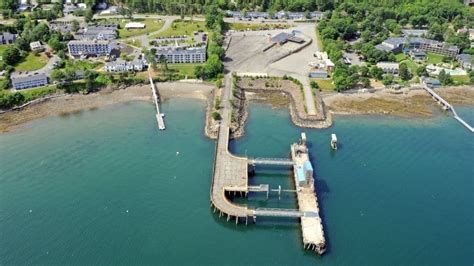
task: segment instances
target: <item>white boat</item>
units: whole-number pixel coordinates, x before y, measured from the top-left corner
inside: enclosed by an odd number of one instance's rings
[[[334,134],[331,134],[331,147],[333,150],[337,150],[337,138],[336,134],[332,133]]]

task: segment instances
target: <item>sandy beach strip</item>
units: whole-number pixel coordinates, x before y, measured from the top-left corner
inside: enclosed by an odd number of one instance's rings
[[[0,132],[5,132],[14,130],[24,123],[45,117],[69,114],[84,110],[94,110],[105,106],[133,101],[147,101],[152,102],[152,97],[151,90],[149,85],[136,85],[121,89],[115,89],[107,88],[103,89],[98,92],[86,95],[80,94],[72,94],[52,99],[36,104],[28,106],[20,110],[7,112],[0,115]],[[163,100],[174,98],[190,98],[203,100],[207,100],[215,86],[213,84],[201,83],[169,82],[156,84]]]

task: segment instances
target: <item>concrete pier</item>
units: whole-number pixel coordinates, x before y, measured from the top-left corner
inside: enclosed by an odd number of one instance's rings
[[[309,248],[319,254],[323,254],[325,250],[325,243],[321,220],[317,203],[317,199],[314,193],[314,186],[312,172],[308,179],[307,186],[304,186],[297,182],[297,175],[300,171],[298,170],[301,164],[307,165],[306,161],[310,161],[305,144],[294,144],[291,146],[292,156],[291,160],[285,159],[252,159],[250,160],[246,157],[241,157],[233,155],[229,152],[228,148],[232,107],[230,101],[232,97],[231,88],[231,74],[225,75],[225,86],[222,93],[222,111],[215,151],[214,167],[210,193],[211,207],[214,207],[214,212],[218,211],[219,217],[227,216],[227,221],[233,220],[237,223],[240,221],[248,223],[249,218],[255,222],[258,216],[300,218],[303,235],[303,243],[305,248]],[[282,190],[289,192],[296,192],[298,196],[298,209],[254,208],[232,202],[227,195],[248,195],[249,192],[267,192],[267,199],[270,191],[276,191],[270,189],[268,185],[248,186],[248,177],[249,165],[254,165],[256,164],[284,166],[293,166],[295,174],[296,190]],[[304,147],[307,153],[301,155],[298,151]],[[281,186],[278,190],[280,196],[281,190]]]
[[[151,87],[153,98],[154,103],[156,108],[156,116],[158,127],[161,130],[165,130],[164,115],[164,114],[160,112],[159,104],[159,100],[157,90],[152,78],[150,75],[149,79]]]

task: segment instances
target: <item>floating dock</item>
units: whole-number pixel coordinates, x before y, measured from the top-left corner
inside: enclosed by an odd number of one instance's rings
[[[222,118],[219,128],[215,151],[214,167],[210,193],[211,206],[214,212],[218,212],[219,217],[226,216],[227,221],[234,220],[236,224],[240,222],[248,223],[249,219],[255,223],[258,217],[280,217],[299,218],[301,222],[303,245],[306,249],[312,250],[321,255],[325,250],[325,239],[316,196],[314,190],[314,183],[312,166],[310,167],[308,151],[304,141],[291,145],[291,159],[260,158],[254,159],[232,155],[228,148],[232,107],[230,103],[231,97],[231,74],[226,74],[225,79],[225,85],[222,98]],[[281,189],[275,190],[264,184],[253,186],[248,186],[248,176],[249,168],[260,164],[282,166],[293,166],[296,190]],[[267,198],[270,191],[287,192],[297,193],[298,201],[298,209],[260,208],[254,208],[232,202],[230,198],[237,195],[247,196],[249,192],[267,192]],[[301,166],[305,169],[302,174],[306,177],[305,182],[300,182]]]
[[[149,79],[153,96],[153,100],[156,108],[156,120],[157,118],[158,127],[160,130],[164,130],[166,129],[164,121],[164,114],[160,112],[159,104],[159,100],[157,90],[152,78],[150,76]]]

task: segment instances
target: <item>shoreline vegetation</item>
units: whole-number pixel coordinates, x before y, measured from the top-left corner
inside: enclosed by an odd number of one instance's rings
[[[404,118],[419,118],[433,116],[440,113],[439,105],[423,90],[408,90],[395,93],[388,89],[381,89],[374,92],[352,93],[325,93],[321,95],[325,104],[329,119],[333,115],[386,115]],[[119,89],[108,87],[97,92],[85,95],[81,94],[64,95],[31,104],[19,110],[10,111],[0,114],[0,133],[17,130],[27,123],[39,119],[52,116],[66,116],[83,111],[92,110],[111,105],[136,101],[143,101],[152,102],[150,87],[146,85],[134,85]],[[234,138],[242,137],[245,132],[245,123],[249,113],[249,102],[268,104],[275,108],[288,108],[293,122],[297,125],[303,127],[322,128],[331,126],[332,121],[328,124],[321,123],[321,117],[313,118],[317,124],[311,124],[311,118],[305,117],[305,111],[300,110],[304,104],[295,104],[301,102],[299,90],[291,90],[291,86],[284,90],[279,89],[251,87],[245,79],[239,79],[236,85],[244,90],[237,89],[236,96],[236,101],[232,103],[237,111],[233,116],[232,130]],[[158,85],[161,97],[165,100],[173,98],[190,98],[206,101],[206,114],[204,130],[205,135],[214,139],[217,128],[218,122],[212,118],[212,114],[219,109],[219,100],[222,89],[216,88],[214,84],[206,83],[166,82]],[[437,89],[440,95],[453,105],[474,105],[474,89],[471,85],[462,87],[448,87]],[[298,121],[298,116],[310,124],[303,124]]]

